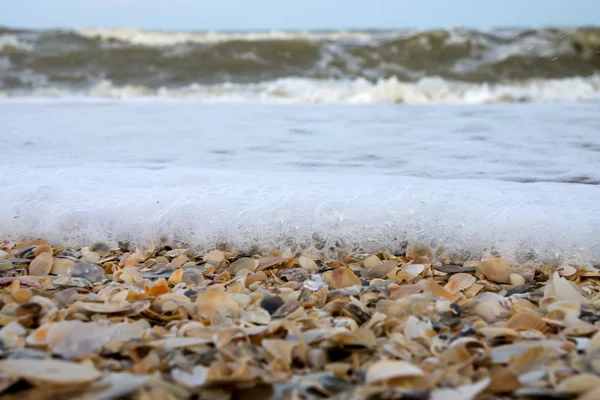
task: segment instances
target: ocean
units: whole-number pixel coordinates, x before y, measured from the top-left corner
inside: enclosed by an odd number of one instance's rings
[[[404,31],[288,32],[157,32],[110,29],[35,31],[1,28],[0,33],[0,197],[0,240],[42,237],[60,245],[86,245],[99,240],[145,246],[148,239],[211,248],[223,246],[249,251],[288,247],[303,250],[401,253],[408,243],[419,242],[434,248],[441,258],[462,260],[497,254],[516,263],[545,262],[592,264],[600,262],[600,32],[597,28]]]

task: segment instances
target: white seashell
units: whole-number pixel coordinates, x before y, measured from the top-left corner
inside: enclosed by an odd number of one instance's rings
[[[367,369],[366,376],[366,383],[369,384],[386,381],[390,379],[408,377],[418,377],[424,375],[424,371],[418,367],[406,361],[397,361],[381,360],[373,364]]]
[[[96,369],[93,363],[89,360],[83,363],[78,363],[52,359],[7,359],[0,362],[0,371],[4,374],[22,378],[37,386],[43,385],[66,386],[76,386],[90,383],[101,378],[103,374]]]
[[[318,271],[319,267],[318,266],[314,260],[306,256],[300,256],[298,260],[299,263],[301,267],[310,270],[314,271]]]
[[[382,262],[377,256],[373,255],[370,256],[364,259],[363,264],[364,267],[368,269],[370,269],[382,263]]]
[[[491,378],[485,378],[477,382],[469,385],[465,385],[452,389],[437,389],[432,391],[431,394],[430,400],[470,400],[475,399],[478,394],[482,392],[488,387],[491,382]]]
[[[206,382],[208,377],[209,369],[206,367],[200,365],[194,367],[190,372],[176,368],[172,369],[171,376],[174,381],[184,386],[189,389],[196,389],[203,386]]]
[[[416,277],[421,274],[424,270],[425,266],[422,264],[411,264],[407,265],[404,265],[401,270],[407,273],[412,277]]]

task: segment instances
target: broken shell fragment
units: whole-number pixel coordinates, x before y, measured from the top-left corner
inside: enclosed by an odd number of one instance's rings
[[[47,359],[43,360],[35,359],[12,359],[0,361],[0,372],[7,375],[24,379],[34,385],[75,386],[91,383],[101,378],[102,374],[97,370],[91,362],[78,363],[59,360]]]
[[[371,384],[404,378],[419,377],[424,375],[424,371],[418,367],[406,361],[401,361],[381,360],[373,364],[367,369],[366,376],[366,383]]]
[[[233,277],[242,270],[254,271],[258,266],[259,262],[253,258],[243,257],[245,258],[240,258],[230,264],[228,270]]]

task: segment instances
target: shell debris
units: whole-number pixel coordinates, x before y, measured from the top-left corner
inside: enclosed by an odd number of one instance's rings
[[[499,257],[459,262],[439,258],[439,252],[423,244],[411,244],[404,255],[383,251],[373,254],[339,252],[336,258],[327,253],[285,248],[263,253],[244,254],[228,248],[206,249],[167,246],[150,241],[148,248],[131,250],[97,242],[81,248],[62,248],[37,239],[31,242],[0,242],[0,396],[29,398],[60,397],[89,398],[224,398],[252,396],[268,398],[275,392],[282,399],[346,398],[398,398],[463,399],[559,396],[563,398],[595,399],[600,393],[600,275],[587,266],[511,265]]]

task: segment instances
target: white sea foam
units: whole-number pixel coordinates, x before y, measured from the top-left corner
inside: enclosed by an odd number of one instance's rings
[[[483,181],[441,181],[399,177],[393,179],[353,176],[270,175],[228,174],[207,170],[170,168],[151,172],[126,168],[57,168],[46,170],[14,171],[0,170],[4,206],[0,210],[0,221],[4,237],[44,237],[61,244],[88,244],[95,240],[129,240],[141,245],[146,238],[161,238],[210,247],[224,241],[239,249],[291,246],[312,248],[320,246],[351,249],[362,248],[369,251],[402,249],[404,241],[417,241],[447,248],[448,253],[465,257],[491,254],[492,249],[513,260],[529,258],[578,262],[599,260],[600,211],[597,200],[598,189],[588,185],[535,184],[526,186],[516,183]]]
[[[107,79],[87,90],[75,92],[54,87],[41,88],[26,93],[21,96],[60,97],[81,97],[134,98],[155,97],[197,100],[207,102],[251,102],[300,104],[309,103],[391,104],[395,103],[418,104],[466,104],[532,102],[564,102],[580,100],[600,100],[600,74],[588,77],[578,77],[559,79],[534,79],[506,84],[470,83],[450,81],[437,77],[424,78],[414,83],[402,82],[395,78],[383,79],[373,82],[364,79],[346,80],[320,80],[301,78],[285,78],[252,84],[227,83],[212,85],[203,85],[195,84],[183,87],[152,89],[144,86],[132,85],[117,86]],[[9,97],[20,97],[12,93],[0,91],[0,96]]]
[[[464,257],[491,254],[493,250],[512,260],[528,259],[591,263],[600,261],[600,186],[559,183],[563,176],[585,176],[598,180],[598,129],[594,104],[425,107],[208,105],[167,101],[129,102],[109,100],[86,103],[48,101],[0,106],[0,141],[5,144],[0,165],[1,208],[0,223],[2,238],[44,237],[60,244],[87,244],[96,240],[130,240],[141,246],[147,238],[185,242],[207,248],[223,242],[242,249],[288,246],[400,251],[407,240],[446,247],[448,253]],[[511,175],[555,182],[521,183],[504,181]]]
[[[33,49],[33,45],[29,43],[25,42],[21,40],[16,36],[11,34],[0,34],[0,52],[8,50],[16,51],[14,50],[25,52],[31,51]]]
[[[395,33],[350,31],[277,31],[237,32],[219,32],[215,31],[203,32],[167,31],[153,31],[125,28],[79,28],[74,31],[83,37],[92,38],[98,38],[104,40],[116,40],[136,45],[153,46],[167,46],[185,43],[214,43],[230,41],[255,41],[278,40],[350,40],[367,41],[396,35]]]

